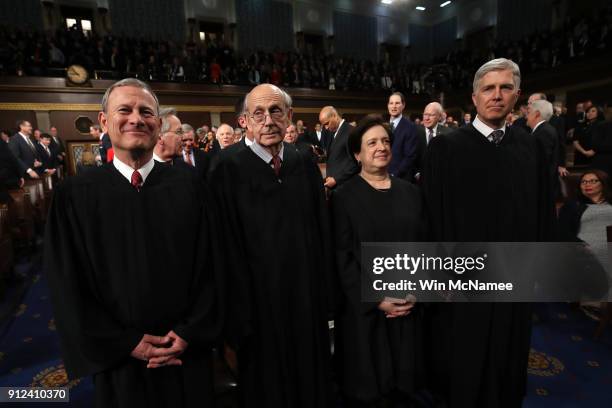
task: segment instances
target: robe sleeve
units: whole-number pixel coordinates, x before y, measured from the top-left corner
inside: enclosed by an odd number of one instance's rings
[[[339,192],[332,195],[332,208],[334,232],[336,268],[342,292],[346,301],[351,304],[353,310],[365,313],[376,309],[378,303],[372,302],[362,302],[361,289],[361,285],[367,282],[361,270],[360,254],[355,251],[355,246],[362,245],[357,240],[353,226],[344,203],[343,192]]]
[[[222,227],[220,236],[223,241],[233,243],[226,249],[225,266],[225,287],[220,294],[224,309],[227,317],[223,329],[223,333],[227,342],[234,350],[238,350],[247,343],[248,338],[252,335],[254,328],[252,306],[254,302],[251,295],[252,291],[251,272],[245,260],[246,248],[241,232],[241,224],[238,213],[236,191],[232,186],[232,180],[230,164],[232,157],[222,157],[209,175],[210,185],[214,195],[217,207],[225,209],[219,215],[219,223]]]
[[[107,311],[102,303],[92,275],[92,269],[79,226],[69,195],[69,181],[56,190],[50,210],[46,227],[44,258],[45,271],[48,275],[54,309],[56,326],[60,337],[65,366],[70,378],[76,378],[94,374],[105,370],[117,364],[124,359],[131,358],[130,353],[140,341],[144,334],[135,329],[121,326]]]
[[[223,320],[223,305],[219,302],[220,294],[223,290],[223,281],[222,277],[223,265],[222,252],[217,243],[222,242],[218,234],[218,228],[213,214],[217,214],[212,196],[205,186],[202,186],[204,204],[201,219],[198,238],[197,250],[194,256],[195,271],[190,293],[190,307],[184,320],[179,323],[173,330],[190,345],[209,345],[217,341],[220,334]]]
[[[450,215],[450,210],[445,206],[452,205],[453,198],[448,196],[454,189],[449,179],[450,171],[449,165],[450,159],[448,141],[445,140],[446,135],[439,135],[430,142],[425,154],[422,178],[422,183],[425,202],[425,206],[428,210],[429,230],[430,235],[429,239],[433,241],[453,241],[454,234],[453,229],[452,218]]]
[[[339,299],[336,297],[339,289],[339,283],[334,272],[333,245],[329,213],[329,206],[326,199],[322,176],[317,164],[312,159],[312,155],[310,151],[298,153],[306,169],[307,174],[310,181],[313,201],[313,208],[317,209],[316,219],[319,221],[317,233],[321,252],[321,256],[319,260],[318,269],[320,276],[322,302],[326,305],[328,318],[331,319],[337,310]]]

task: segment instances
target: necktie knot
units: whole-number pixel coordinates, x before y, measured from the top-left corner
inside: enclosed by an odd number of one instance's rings
[[[143,181],[141,174],[136,170],[133,171],[131,178],[131,183],[134,188],[138,191],[140,191],[141,187],[142,187]]]
[[[504,136],[504,131],[500,129],[498,129],[494,131],[489,135],[489,140],[495,144],[495,145],[499,145],[501,142]]]
[[[278,177],[280,173],[281,161],[279,155],[274,155],[272,158],[272,163],[274,171],[277,177]]]

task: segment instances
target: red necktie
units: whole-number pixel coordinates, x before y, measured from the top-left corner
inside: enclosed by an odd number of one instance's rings
[[[131,182],[132,186],[138,191],[140,191],[140,189],[143,183],[143,180],[141,174],[136,170],[132,173]]]
[[[280,173],[281,161],[280,157],[278,155],[274,155],[272,159],[273,167],[275,173],[277,177],[278,177]]]
[[[193,162],[192,162],[190,154],[186,153],[185,156],[185,162],[190,165],[193,166],[194,166]]]

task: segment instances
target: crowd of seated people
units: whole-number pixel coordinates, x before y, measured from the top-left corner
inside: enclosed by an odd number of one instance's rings
[[[561,29],[553,32],[539,32],[526,36],[521,41],[499,41],[487,48],[470,48],[460,43],[445,56],[435,59],[432,64],[416,64],[409,61],[409,54],[401,61],[392,61],[387,55],[378,62],[321,53],[306,53],[276,49],[271,52],[258,51],[239,56],[231,46],[212,39],[201,42],[176,43],[170,40],[137,39],[113,35],[99,36],[94,33],[85,34],[75,27],[48,32],[4,28],[0,27],[0,74],[41,76],[57,74],[57,70],[75,63],[103,73],[105,78],[114,79],[131,76],[148,81],[170,81],[244,85],[251,86],[266,82],[285,87],[325,88],[330,90],[399,91],[409,94],[470,88],[471,73],[484,61],[496,57],[505,57],[516,61],[524,74],[545,70],[580,59],[609,55],[612,50],[612,10],[608,8],[595,17],[575,19],[568,18]]]

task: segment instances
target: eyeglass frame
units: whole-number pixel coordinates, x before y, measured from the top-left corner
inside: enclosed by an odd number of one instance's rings
[[[581,180],[580,183],[582,185],[593,185],[599,183],[601,183],[601,180],[597,179],[591,179],[589,180]]]
[[[266,120],[266,117],[270,117],[271,120],[276,121],[280,121],[284,119],[288,114],[288,110],[281,108],[277,106],[272,107],[262,112],[256,112],[254,113],[246,112],[243,114],[253,120],[256,124],[261,125],[265,124]],[[270,110],[271,109],[278,109],[282,115],[281,117],[275,118]],[[260,120],[255,119],[255,114],[259,114],[263,115]]]

